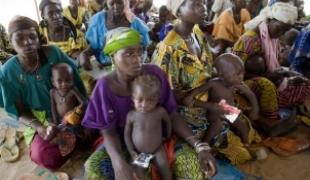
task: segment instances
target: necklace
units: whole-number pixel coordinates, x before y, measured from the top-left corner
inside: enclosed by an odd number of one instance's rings
[[[42,80],[41,74],[40,76],[38,73],[38,72],[40,65],[39,55],[37,53],[36,56],[36,63],[34,67],[28,70],[26,67],[28,67],[21,61],[19,61],[19,62],[26,73],[30,73],[34,74],[37,80]],[[20,78],[23,79],[23,77]],[[23,76],[22,74],[21,76]]]
[[[69,93],[65,93],[65,95],[60,95],[62,94],[58,92],[60,91],[56,90],[56,94],[60,97],[60,102],[63,103],[66,101],[66,97],[68,94]]]

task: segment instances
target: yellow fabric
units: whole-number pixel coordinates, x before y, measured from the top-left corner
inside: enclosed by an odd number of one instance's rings
[[[63,10],[63,16],[67,18],[77,29],[80,29],[83,23],[83,20],[86,13],[86,9],[83,7],[78,7],[78,13],[77,18],[74,18],[71,13],[69,7],[68,7]]]
[[[246,9],[242,9],[241,12],[241,20],[239,24],[236,23],[234,19],[232,9],[226,9],[219,17],[215,23],[213,33],[212,33],[215,38],[215,40],[222,39],[230,42],[235,43],[244,32],[244,24],[249,21],[251,17],[249,13]]]
[[[45,26],[44,28],[40,28],[41,33],[46,39],[48,44],[50,45],[54,45],[58,47],[64,52],[70,56],[75,52],[84,50],[87,46],[87,43],[84,36],[84,33],[77,29],[77,36],[75,40],[74,37],[69,37],[67,41],[61,41],[57,42],[53,41],[50,40],[48,34],[48,30]]]

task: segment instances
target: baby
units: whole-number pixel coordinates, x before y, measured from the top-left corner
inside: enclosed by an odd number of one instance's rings
[[[282,66],[289,67],[288,57],[291,50],[299,33],[299,31],[293,28],[292,28],[283,35],[280,39],[280,46],[279,61]]]
[[[145,154],[151,154],[155,156],[154,162],[159,171],[161,175],[162,179],[168,180],[172,179],[172,175],[169,167],[167,158],[163,144],[163,137],[168,138],[171,134],[171,122],[168,114],[166,110],[158,105],[159,100],[159,96],[161,85],[160,81],[154,76],[150,75],[141,75],[134,80],[132,84],[132,96],[134,104],[135,110],[130,111],[127,116],[126,124],[125,129],[125,142],[129,152],[133,160],[141,159]],[[136,167],[141,178],[143,176],[143,168]]]
[[[223,122],[218,114],[223,112],[227,118],[231,111],[235,111],[237,114],[236,109],[230,106],[235,106],[234,99],[234,93],[237,92],[246,97],[250,103],[252,107],[251,113],[249,115],[250,120],[257,120],[259,116],[259,108],[257,100],[253,92],[243,83],[244,73],[244,66],[241,60],[238,56],[228,53],[226,53],[218,57],[215,62],[215,67],[219,76],[210,80],[205,84],[193,90],[188,96],[184,98],[183,103],[188,106],[192,106],[207,107],[208,113],[207,111],[208,119],[210,122],[210,128],[217,130],[217,132],[214,132],[213,136],[218,134],[220,132]],[[230,120],[232,127],[235,128],[240,135],[243,143],[247,144],[252,143],[249,140],[250,122],[246,121],[243,115],[239,115],[236,120]],[[209,98],[207,103],[204,103],[207,105],[199,105],[194,99],[197,95],[205,92],[208,91]],[[207,141],[209,141],[214,137],[207,137]]]
[[[67,123],[72,125],[76,125],[80,123],[81,118],[82,114],[82,108],[86,105],[87,101],[86,99],[74,86],[73,70],[68,64],[64,63],[57,63],[52,68],[52,84],[54,88],[50,90],[51,105],[52,113],[52,117],[53,123],[57,125],[61,123]]]

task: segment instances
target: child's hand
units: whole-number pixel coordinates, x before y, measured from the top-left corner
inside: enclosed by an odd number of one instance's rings
[[[183,105],[190,107],[193,107],[194,103],[194,97],[191,95],[189,95],[184,98],[183,99]]]

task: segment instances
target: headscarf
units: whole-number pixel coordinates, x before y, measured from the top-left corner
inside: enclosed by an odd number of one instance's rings
[[[267,20],[268,19],[275,19],[284,23],[292,25],[296,22],[298,17],[298,13],[297,8],[289,3],[279,2],[277,2],[272,5],[273,6],[268,6],[263,9],[258,16],[253,19],[244,25],[246,30],[252,30],[258,27],[258,25],[262,22]]]
[[[42,0],[39,5],[39,9],[41,12],[42,13],[43,13],[44,7],[49,4],[57,4],[61,5],[61,4],[60,0]]]
[[[177,17],[177,13],[179,8],[181,5],[185,0],[167,0],[167,5],[168,9],[170,9],[172,13],[175,17]]]
[[[140,33],[135,30],[130,28],[124,27],[120,27],[109,31],[108,32],[106,36],[106,42],[103,52],[108,55],[112,55],[116,53],[118,50],[122,49],[135,45],[140,44],[141,40]]]
[[[36,21],[33,20],[27,17],[23,16],[15,16],[10,22],[8,26],[8,31],[9,37],[11,37],[13,33],[19,30],[22,30],[32,28],[32,27],[36,29],[37,32],[39,32],[39,27]]]

